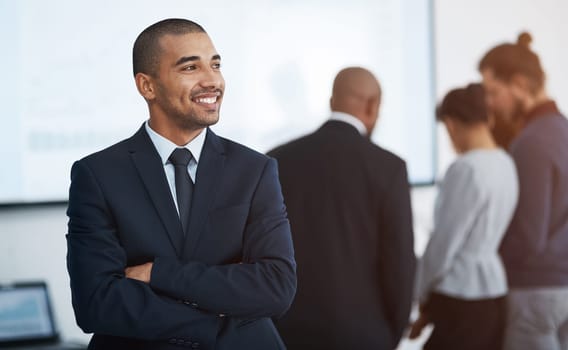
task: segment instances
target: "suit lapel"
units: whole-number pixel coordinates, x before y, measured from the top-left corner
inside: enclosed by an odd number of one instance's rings
[[[205,143],[199,160],[192,202],[189,228],[182,254],[185,258],[193,256],[209,212],[216,196],[223,170],[225,161],[225,151],[218,136],[214,134],[211,130],[207,129],[207,133]]]
[[[161,159],[146,131],[144,124],[135,135],[131,138],[130,149],[130,153],[132,160],[135,165],[153,204],[168,234],[170,240],[178,256],[180,256],[183,245],[184,234],[171,193],[163,167]]]

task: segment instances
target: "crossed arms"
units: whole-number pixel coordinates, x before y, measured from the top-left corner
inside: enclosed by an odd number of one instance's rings
[[[85,331],[131,338],[154,340],[183,336],[213,343],[219,329],[220,315],[239,318],[273,317],[282,314],[290,305],[296,289],[295,265],[291,238],[274,160],[267,160],[253,195],[243,236],[242,263],[223,265],[209,265],[196,261],[182,262],[176,257],[155,257],[153,262],[132,267],[127,266],[127,254],[116,228],[115,219],[104,193],[87,159],[75,163],[73,167],[68,213],[69,223],[67,263],[71,281],[73,304],[78,324]]]

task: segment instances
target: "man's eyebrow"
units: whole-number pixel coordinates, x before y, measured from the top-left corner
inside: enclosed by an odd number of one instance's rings
[[[177,66],[187,62],[197,61],[201,58],[198,56],[183,56],[185,57],[181,57],[175,64],[175,66]]]
[[[183,64],[187,62],[191,62],[200,60],[200,57],[198,56],[183,56],[185,57],[181,57],[175,64],[175,66],[177,66]],[[218,54],[214,54],[211,59],[214,60],[221,60],[221,56]]]

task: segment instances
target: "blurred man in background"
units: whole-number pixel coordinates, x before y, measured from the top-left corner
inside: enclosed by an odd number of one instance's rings
[[[405,163],[398,157],[372,143],[369,138],[377,120],[381,97],[380,85],[372,73],[363,68],[353,67],[341,70],[335,78],[330,104],[332,112],[330,120],[313,133],[275,149],[268,154],[278,159],[281,182],[291,224],[298,265],[298,292],[290,311],[277,325],[288,348],[292,350],[303,349],[395,349],[408,322],[411,303],[415,262],[409,188]]]
[[[500,123],[507,126],[510,137],[500,143],[508,147],[517,167],[520,190],[518,206],[500,249],[506,269],[509,286],[507,325],[505,339],[505,349],[526,350],[539,350],[568,349],[568,122],[547,94],[545,88],[545,75],[538,56],[530,48],[531,36],[523,32],[516,43],[501,44],[490,50],[480,61],[479,68],[487,94],[488,107]]]

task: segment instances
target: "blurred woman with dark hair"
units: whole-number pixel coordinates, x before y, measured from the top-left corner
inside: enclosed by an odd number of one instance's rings
[[[423,349],[471,349],[480,350],[501,349],[505,324],[507,283],[503,266],[498,254],[499,245],[513,215],[518,196],[518,182],[514,163],[508,154],[496,144],[491,134],[483,87],[479,84],[471,84],[466,87],[449,91],[437,109],[437,118],[445,124],[453,145],[459,156],[447,171],[439,189],[434,216],[434,230],[419,265],[416,287],[416,295],[420,303],[421,315],[412,328],[410,337],[415,339],[426,324],[433,323],[434,329]]]

